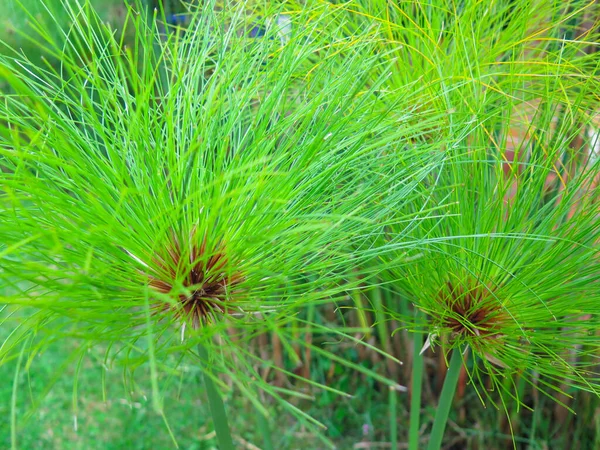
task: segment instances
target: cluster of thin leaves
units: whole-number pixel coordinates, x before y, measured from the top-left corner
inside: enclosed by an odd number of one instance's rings
[[[0,109],[0,176],[2,208],[0,212],[1,301],[6,307],[2,325],[13,330],[0,346],[0,360],[4,363],[25,352],[28,366],[38,352],[62,338],[76,338],[83,344],[70,360],[79,361],[90,346],[105,345],[107,368],[120,359],[131,371],[149,360],[153,373],[155,405],[160,411],[159,372],[174,370],[183,356],[207,364],[219,384],[223,375],[267,415],[256,391],[261,389],[276,397],[303,394],[272,386],[261,378],[261,368],[274,366],[244,345],[259,333],[276,332],[293,362],[299,359],[289,342],[310,347],[296,330],[310,325],[295,319],[305,306],[341,300],[360,278],[378,269],[373,245],[391,219],[381,200],[393,198],[400,203],[434,167],[428,150],[395,153],[404,132],[374,93],[385,77],[373,80],[371,68],[378,64],[373,41],[323,35],[320,30],[336,21],[331,12],[306,9],[293,19],[303,27],[262,19],[262,37],[248,35],[258,17],[278,18],[279,10],[252,12],[246,4],[223,9],[209,3],[191,13],[187,30],[166,28],[142,8],[131,8],[122,30],[136,30],[133,43],[100,21],[89,4],[62,3],[71,20],[61,37],[55,38],[43,21],[29,17],[48,63],[35,61],[8,46],[0,60],[0,77],[7,86]],[[207,362],[195,352],[199,344],[209,353]],[[283,404],[305,421],[304,414],[289,402]],[[320,355],[335,357],[330,351],[318,348]]]
[[[517,374],[551,396],[574,387],[598,393],[600,347],[597,340],[599,304],[597,253],[600,230],[598,218],[598,77],[598,7],[592,2],[559,2],[529,1],[397,3],[359,1],[337,6],[346,13],[348,31],[375,28],[386,37],[379,41],[381,58],[395,63],[385,85],[389,101],[397,101],[392,113],[411,123],[426,118],[438,118],[424,134],[413,136],[407,149],[437,140],[446,158],[423,182],[431,189],[410,206],[403,203],[397,211],[405,216],[408,208],[423,219],[390,227],[385,246],[393,257],[385,256],[391,284],[428,317],[416,323],[398,308],[387,313],[410,329],[428,333],[427,345],[441,345],[444,352],[470,350],[474,358],[464,357],[470,379],[483,400],[496,401],[491,391],[500,391],[501,399],[517,396],[513,383]],[[396,234],[424,244],[407,252],[407,264],[394,265]],[[427,206],[445,204],[443,216],[437,211],[427,213]]]

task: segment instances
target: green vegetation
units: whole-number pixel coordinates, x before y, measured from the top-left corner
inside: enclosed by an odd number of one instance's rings
[[[5,6],[10,24],[0,54],[0,374],[7,380],[0,392],[0,447],[14,448],[356,448],[597,448],[600,327],[598,187],[598,5],[584,1],[400,2],[375,1],[207,2],[154,5],[150,3],[39,1],[31,5],[14,1]]]

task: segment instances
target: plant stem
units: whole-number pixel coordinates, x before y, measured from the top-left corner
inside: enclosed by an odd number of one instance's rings
[[[14,377],[13,382],[12,390],[11,407],[10,417],[11,427],[11,449],[14,450],[18,449],[17,442],[17,398],[19,378],[20,371],[26,342],[21,349],[18,359]]]
[[[268,419],[265,415],[258,411],[258,416],[259,424],[263,438],[263,450],[273,450],[273,446],[271,436],[271,432]]]
[[[423,368],[423,358],[421,354],[422,340],[422,333],[413,333],[413,351],[411,385],[411,399],[410,414],[409,437],[409,450],[417,450],[419,445],[420,412],[421,406],[421,395]],[[418,320],[421,312],[415,307],[414,317],[415,325]]]
[[[427,450],[440,450],[445,429],[457,384],[462,363],[462,353],[459,347],[453,350],[448,371],[445,378],[440,398],[433,425]]]
[[[390,385],[389,390],[389,410],[390,426],[390,430],[391,450],[398,450],[397,439],[397,426],[396,405],[397,401],[396,396],[396,389]]]
[[[360,289],[357,288],[352,291],[351,296],[354,301],[355,307],[355,311],[358,317],[359,325],[360,323],[361,328],[365,330],[365,337],[370,338],[371,328],[369,325],[368,320],[366,316],[364,305],[363,303]]]
[[[216,435],[220,450],[235,450],[232,439],[227,416],[222,398],[214,382],[209,373],[207,352],[203,346],[199,344],[198,349],[200,357],[204,366],[203,375],[205,385],[211,414],[213,419]]]

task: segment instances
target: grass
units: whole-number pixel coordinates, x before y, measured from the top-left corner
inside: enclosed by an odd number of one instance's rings
[[[106,402],[102,395],[101,349],[95,349],[96,362],[92,356],[84,363],[85,369],[78,378],[78,431],[74,430],[72,405],[73,371],[63,372],[26,427],[26,432],[19,433],[19,449],[123,449],[172,448],[172,443],[160,415],[155,412],[149,399],[151,378],[147,371],[141,371],[136,378],[136,392],[130,397],[124,393],[122,372],[115,370],[106,373]],[[302,405],[328,427],[327,436],[340,448],[349,448],[369,442],[389,443],[387,403],[388,394],[385,388],[342,372],[330,379],[340,389],[354,388],[355,398],[344,399],[325,393]],[[536,414],[524,410],[517,421],[518,429],[515,438],[518,448],[540,449],[569,444],[580,450],[593,450],[598,440],[597,398],[589,394],[580,393],[575,395],[572,405],[578,415],[566,414],[560,423],[556,421],[553,402],[543,400]],[[216,442],[207,405],[203,399],[201,375],[197,367],[187,367],[191,374],[164,391],[165,401],[164,408],[180,447],[184,449],[215,449]],[[502,425],[503,415],[493,408],[483,408],[473,392],[454,402],[447,442],[456,442],[449,448],[488,449],[500,450],[511,446],[511,436]],[[63,342],[39,357],[29,374],[21,373],[19,385],[19,404],[29,395],[29,388],[35,396],[43,391],[67,353],[73,350],[72,343]],[[300,440],[306,450],[323,448],[320,441],[284,415],[277,405],[271,404],[274,448],[296,449]],[[262,440],[253,408],[244,397],[230,396],[226,399],[234,436],[260,448]],[[400,448],[407,442],[409,409],[408,394],[398,393],[398,429]],[[426,426],[432,423],[437,401],[434,395],[424,397],[422,424]],[[0,403],[2,415],[10,415],[12,383],[4,383],[0,391]],[[10,429],[8,421],[0,423],[0,446],[10,448]],[[14,373],[10,364],[1,368],[2,379],[11,380]],[[435,388],[435,378],[431,375],[426,378],[426,391]],[[432,367],[436,360],[426,357],[426,365]],[[316,373],[329,371],[329,367],[313,369]],[[239,449],[252,447],[238,440]]]
[[[0,3],[0,13],[2,29],[0,33],[0,41],[4,42],[37,61],[43,56],[47,56],[46,52],[40,51],[39,42],[32,41],[31,37],[34,32],[30,27],[31,23],[37,20],[47,25],[47,32],[60,39],[60,27],[69,24],[69,16],[60,7],[60,0],[12,0]],[[91,4],[101,15],[104,20],[111,21],[114,26],[122,26],[126,11],[124,2],[117,0],[93,0]]]

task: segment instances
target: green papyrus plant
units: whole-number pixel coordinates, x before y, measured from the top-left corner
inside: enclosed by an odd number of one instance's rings
[[[387,206],[405,216],[409,210],[419,219],[390,226],[381,242],[382,262],[390,271],[386,281],[417,310],[417,318],[399,306],[374,313],[387,316],[408,329],[429,336],[426,344],[452,360],[428,448],[439,449],[459,372],[465,366],[468,378],[482,401],[506,410],[508,401],[523,406],[516,385],[519,378],[561,402],[572,388],[598,393],[598,289],[597,248],[600,230],[597,218],[598,140],[597,117],[598,105],[598,4],[587,1],[548,2],[534,1],[393,2],[377,1],[342,2],[333,6],[343,18],[341,25],[349,35],[360,30],[372,30],[371,38],[377,38],[379,59],[391,63],[374,65],[373,75],[390,70],[381,88],[390,94],[382,100],[394,103],[389,112],[405,124],[426,123],[430,124],[404,136],[405,149],[436,148],[445,161],[421,185],[426,188],[413,204],[389,202]],[[420,402],[412,402],[410,449],[418,448]],[[407,250],[402,242],[422,242],[420,246]],[[420,364],[414,364],[416,384],[422,375]]]
[[[209,2],[191,13],[188,29],[165,29],[139,7],[130,10],[125,25],[136,30],[133,43],[101,22],[88,3],[62,2],[71,24],[59,41],[33,20],[41,50],[57,64],[39,64],[7,46],[0,58],[0,78],[7,86],[0,103],[0,296],[3,328],[11,330],[0,345],[0,364],[18,360],[17,369],[35,364],[34,356],[61,339],[76,339],[80,349],[68,358],[79,370],[88,348],[106,348],[105,366],[123,365],[127,376],[148,363],[152,376],[152,398],[156,410],[162,414],[161,386],[184,360],[202,367],[220,444],[222,449],[233,446],[220,397],[228,382],[251,401],[262,415],[268,415],[258,391],[275,398],[302,422],[317,423],[292,404],[293,397],[306,395],[263,380],[260,369],[267,367],[298,380],[298,375],[263,358],[246,345],[254,336],[268,331],[278,336],[291,360],[299,359],[291,345],[310,346],[295,330],[310,328],[310,322],[295,322],[302,308],[338,300],[357,283],[357,277],[380,269],[372,262],[378,254],[367,244],[389,224],[389,214],[378,199],[406,199],[417,185],[415,174],[422,178],[436,166],[429,151],[394,151],[402,135],[395,118],[387,115],[380,95],[372,95],[384,80],[373,82],[374,45],[320,34],[321,24],[333,22],[332,11],[306,8],[294,16],[291,27],[264,20],[264,36],[257,38],[247,35],[258,15],[246,4],[216,8]],[[13,405],[13,447],[21,428]],[[262,11],[261,17],[276,17],[281,11]],[[322,357],[334,356],[328,349],[317,349]],[[337,392],[334,388],[306,380],[310,384]],[[378,376],[364,367],[353,366],[369,375]],[[319,327],[313,334],[333,332]]]

